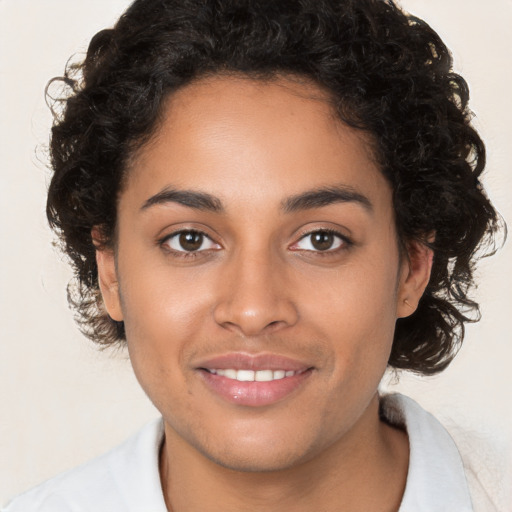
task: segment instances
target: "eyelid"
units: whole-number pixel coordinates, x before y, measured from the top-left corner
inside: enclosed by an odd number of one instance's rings
[[[201,255],[201,253],[206,253],[222,249],[221,244],[217,243],[209,234],[200,228],[192,227],[182,227],[158,239],[157,242],[163,249],[180,257],[192,257]],[[350,237],[335,229],[328,227],[317,227],[307,230],[302,231],[296,240],[288,249],[294,251],[308,252],[320,255],[331,255],[348,249],[355,244]],[[196,233],[204,236],[203,245],[204,241],[208,241],[210,246],[205,248],[201,248],[194,250],[189,250],[179,247],[172,247],[169,242],[184,233]],[[339,240],[333,244],[336,246],[324,250],[312,248],[305,248],[297,247],[300,242],[317,233],[326,233],[331,234]]]
[[[215,250],[221,247],[218,243],[213,240],[212,237],[205,232],[199,229],[195,228],[182,228],[166,235],[158,240],[158,244],[163,247],[163,246],[167,245],[166,249],[170,251],[170,252],[179,253],[183,255],[191,255],[199,253],[208,251],[213,249]],[[169,242],[174,239],[178,237],[184,233],[196,233],[201,235],[213,245],[217,247],[210,247],[203,249],[199,249],[192,251],[188,251],[182,248],[172,247]]]
[[[301,234],[297,241],[293,243],[290,247],[291,250],[310,252],[321,254],[335,253],[341,250],[346,249],[352,246],[353,242],[350,238],[336,230],[331,228],[323,228],[319,227],[306,232]],[[299,243],[315,233],[326,233],[331,234],[335,237],[339,239],[340,243],[335,246],[334,248],[330,248],[322,251],[314,248],[308,249],[304,249],[296,247]]]

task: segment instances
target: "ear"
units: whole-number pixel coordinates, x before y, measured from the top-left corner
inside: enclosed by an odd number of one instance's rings
[[[407,244],[407,253],[402,264],[399,287],[397,297],[397,318],[403,318],[409,316],[414,313],[429,281],[433,262],[433,250],[420,241],[412,241]]]
[[[123,319],[115,261],[115,257],[113,249],[107,247],[101,242],[102,238],[98,227],[94,227],[91,232],[94,245],[96,249],[96,259],[98,271],[98,279],[101,293],[107,312],[112,319],[119,322],[123,321]]]

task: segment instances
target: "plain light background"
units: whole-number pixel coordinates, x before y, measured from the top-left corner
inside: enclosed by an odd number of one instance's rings
[[[53,238],[44,220],[45,192],[49,174],[45,166],[51,117],[43,99],[44,86],[50,78],[62,74],[65,62],[72,54],[83,52],[94,32],[111,25],[130,2],[121,0],[0,0],[0,443],[0,503],[47,478],[87,460],[118,444],[150,419],[158,415],[135,381],[126,353],[100,352],[79,334],[67,305],[65,288],[71,275],[64,260],[51,244]],[[402,374],[398,384],[389,376],[383,387],[408,393],[444,422],[465,453],[470,453],[484,484],[492,485],[499,511],[512,511],[512,337],[509,324],[512,318],[512,241],[495,256],[480,264],[478,297],[482,302],[483,321],[468,327],[465,345],[453,364],[440,376],[426,379]],[[438,31],[453,53],[456,68],[469,82],[475,122],[487,144],[489,156],[485,181],[488,193],[503,216],[512,224],[511,128],[512,104],[511,98],[512,0],[402,0],[401,6],[426,20]]]

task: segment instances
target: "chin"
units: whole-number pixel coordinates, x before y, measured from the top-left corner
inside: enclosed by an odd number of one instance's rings
[[[302,439],[296,434],[281,434],[279,435],[263,436],[257,439],[252,435],[250,439],[234,435],[230,438],[237,441],[230,441],[223,439],[224,443],[217,442],[199,445],[194,447],[206,458],[218,465],[233,471],[248,473],[264,473],[282,471],[296,467],[313,458],[324,448],[312,439]]]
[[[295,454],[276,453],[273,449],[267,449],[263,455],[261,450],[256,453],[225,453],[219,454],[203,453],[209,460],[216,464],[229,470],[244,473],[266,473],[283,471],[297,466],[305,461],[306,457]]]

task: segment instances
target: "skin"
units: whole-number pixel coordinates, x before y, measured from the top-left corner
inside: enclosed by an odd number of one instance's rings
[[[97,250],[100,284],[106,308],[113,319],[124,320],[130,357],[139,382],[164,417],[165,441],[161,454],[161,483],[168,508],[174,511],[387,511],[397,510],[405,487],[408,459],[407,435],[379,420],[377,388],[389,359],[396,318],[412,314],[429,279],[432,253],[421,244],[409,243],[407,254],[400,254],[394,222],[391,188],[374,161],[367,136],[340,123],[333,116],[324,92],[312,84],[284,78],[271,82],[258,82],[245,78],[217,77],[201,80],[178,91],[165,103],[163,120],[151,142],[134,155],[119,202],[116,249]],[[313,370],[300,387],[280,401],[263,407],[245,407],[225,400],[206,386],[196,366],[206,358],[232,352],[277,354],[303,362]],[[283,208],[294,197],[328,187],[350,191],[347,197],[311,207]],[[181,204],[168,190],[208,193],[222,212]],[[199,250],[186,252],[175,233],[193,229],[206,233]],[[334,230],[331,249],[319,250],[312,243],[311,232]]]

